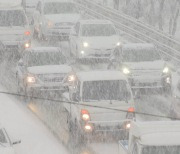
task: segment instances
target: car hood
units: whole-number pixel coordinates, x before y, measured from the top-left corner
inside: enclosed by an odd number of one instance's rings
[[[0,154],[15,154],[15,152],[13,148],[11,147],[4,147],[6,148],[2,147],[4,148],[0,147]]]
[[[163,70],[163,69],[165,66],[165,62],[161,60],[157,60],[159,61],[144,62],[126,62],[123,64],[129,68],[129,69],[134,70]]]
[[[70,66],[66,65],[48,65],[44,66],[40,66],[28,67],[28,69],[27,69],[29,73],[36,74],[47,74],[62,73],[68,73],[72,71],[72,68]]]
[[[118,35],[114,35],[112,36],[108,36],[98,37],[100,36],[96,37],[83,37],[81,41],[82,42],[87,42],[89,44],[89,48],[102,49],[111,49],[116,47],[116,45],[120,40]]]
[[[45,15],[45,19],[53,22],[54,23],[74,23],[75,24],[80,18],[80,14],[53,14],[51,15]]]

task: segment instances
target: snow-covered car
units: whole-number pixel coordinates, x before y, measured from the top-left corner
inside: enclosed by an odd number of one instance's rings
[[[114,49],[121,44],[120,39],[120,38],[114,25],[114,24],[109,21],[105,20],[80,20],[71,31],[70,39],[70,43],[71,53],[77,58],[109,58],[109,57]]]
[[[129,141],[127,140],[121,140],[119,143],[119,153],[117,154],[179,154],[180,150],[180,122],[178,121],[154,121],[150,122],[133,122],[131,125],[129,136]]]
[[[6,128],[0,127],[0,153],[3,154],[16,154],[14,149],[13,146],[13,145],[21,143],[21,141],[16,141],[12,142],[10,138],[5,129]]]
[[[6,1],[0,2],[0,41],[5,45],[7,49],[15,49],[15,48],[21,51],[25,49],[30,47],[31,43],[31,34],[29,24],[23,6],[22,8],[22,4],[21,0],[17,1],[13,0],[10,0]]]
[[[171,74],[170,69],[164,60],[162,59],[160,54],[156,48],[151,44],[147,44],[135,43],[133,44],[125,44],[120,47],[117,47],[114,51],[113,55],[111,58],[111,62],[110,67],[112,66],[117,67],[128,77],[130,84],[133,89],[146,88],[164,88],[164,89],[169,91],[171,88]]]
[[[34,36],[38,37],[42,39],[49,39],[54,38],[52,39],[68,40],[69,38],[69,34],[71,29],[81,17],[80,13],[75,3],[70,0],[43,0],[38,2],[36,10],[34,14],[33,21],[34,19]]]
[[[130,121],[135,119],[135,113],[134,102],[130,86],[125,76],[119,71],[106,71],[108,70],[102,71],[96,71],[80,72],[69,74],[66,80],[69,86],[69,92],[64,94],[65,100],[76,102],[72,104],[64,103],[65,110],[68,112],[69,118],[68,124],[71,129],[71,134],[74,139],[78,142],[82,142],[83,137],[90,139],[92,139],[88,137],[106,133],[117,133],[119,132],[121,136],[126,136],[128,131],[125,129],[130,127]]]
[[[19,61],[17,67],[17,72],[16,72],[18,91],[21,92],[22,90],[28,94],[33,94],[34,91],[45,91],[43,90],[50,91],[56,91],[56,90],[60,91],[64,91],[64,88],[62,82],[65,77],[68,73],[72,71],[72,69],[67,63],[67,59],[63,54],[59,48],[53,47],[39,47],[35,48],[31,48],[26,50]]]

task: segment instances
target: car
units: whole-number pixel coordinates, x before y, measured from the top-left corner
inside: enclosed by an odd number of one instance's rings
[[[112,68],[118,69],[124,73],[128,78],[131,86],[134,90],[137,89],[160,88],[168,92],[171,92],[171,73],[170,69],[168,65],[162,58],[159,51],[157,50],[153,44],[143,43],[129,43],[116,48],[111,56],[110,61],[109,69],[114,69]]]
[[[69,88],[69,92],[63,94],[65,101],[74,103],[64,103],[63,105],[67,114],[69,119],[68,124],[70,129],[70,133],[75,144],[83,142],[86,143],[87,140],[92,140],[91,136],[101,135],[107,133],[117,134],[119,132],[121,136],[125,137],[127,134],[127,130],[130,126],[130,121],[135,119],[135,111],[134,102],[130,86],[125,76],[119,71],[93,70],[94,71],[80,72],[73,72],[68,75],[65,81]]]
[[[119,153],[117,154],[178,154],[180,150],[180,122],[178,121],[153,121],[149,122],[132,122],[129,135],[129,140],[120,140],[119,143]]]
[[[69,38],[69,34],[71,29],[81,17],[80,13],[75,3],[69,0],[64,0],[58,1],[60,0],[40,0],[37,5],[36,10],[33,17],[34,23],[34,36],[40,38],[40,39],[44,39],[46,40],[51,39],[56,40],[54,39],[63,40],[68,40]]]
[[[91,20],[80,20],[74,27],[71,31],[70,35],[70,39],[69,41],[72,55],[76,58],[78,59],[89,58],[109,58],[109,57],[114,49],[121,44],[120,38],[116,29],[113,23],[107,20],[89,19]]]
[[[0,129],[0,153],[3,154],[16,154],[14,149],[13,146],[13,145],[21,143],[20,139],[19,141],[13,141],[15,142],[11,141],[11,140],[6,130],[6,129],[1,126]]]
[[[17,67],[16,78],[17,82],[18,92],[25,92],[25,94],[33,95],[34,92],[51,91],[63,91],[64,89],[62,82],[66,75],[67,74],[72,71],[72,69],[68,64],[67,59],[63,54],[60,48],[52,47],[37,47],[35,48],[31,48],[25,51],[18,63]]]
[[[7,49],[13,50],[16,49],[21,52],[22,51],[31,46],[31,33],[28,21],[23,7],[22,6],[21,0],[17,1],[11,0],[6,1],[0,2],[0,41],[6,46],[6,50]]]

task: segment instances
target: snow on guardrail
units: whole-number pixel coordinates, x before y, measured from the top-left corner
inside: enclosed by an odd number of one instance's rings
[[[146,25],[131,17],[113,9],[105,7],[94,2],[93,2],[86,0],[75,0],[81,8],[82,9],[92,16],[98,18],[102,18],[110,20],[115,24],[118,29],[123,31],[133,36],[134,37],[143,41],[154,43],[165,55],[178,62],[180,62],[180,42],[174,39],[162,32],[156,30],[156,29]]]

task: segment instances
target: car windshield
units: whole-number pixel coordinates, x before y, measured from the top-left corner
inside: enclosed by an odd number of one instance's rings
[[[7,143],[7,140],[5,135],[4,134],[3,130],[1,128],[0,130],[0,143]]]
[[[97,36],[111,36],[116,35],[116,32],[114,28],[111,24],[84,24],[82,27],[82,36],[90,37]]]
[[[53,3],[51,2],[49,3],[45,3],[44,10],[44,14],[69,14],[78,13],[78,9],[76,8],[75,4],[71,3],[65,3],[53,2]]]
[[[155,146],[146,146],[148,147],[144,147],[142,150],[142,154],[179,154],[180,152],[180,146],[157,146],[159,147]]]
[[[127,88],[127,84],[126,81],[114,80],[110,81],[87,81],[83,83],[83,101],[100,100],[118,100],[122,101],[122,100],[126,101],[130,99],[131,97],[131,95]]]
[[[0,13],[0,26],[2,27],[17,26],[23,26],[27,25],[26,17],[25,16],[24,12],[19,10],[1,10]]]
[[[34,53],[29,53],[27,57],[28,65],[27,63],[28,67],[36,66],[51,65],[58,65],[66,63],[66,59],[65,61],[66,58],[59,52],[32,52]]]
[[[161,58],[157,50],[153,49],[129,49],[127,50],[123,50],[123,55],[122,53],[123,61],[126,62],[138,62],[149,61],[153,61],[160,60]]]

